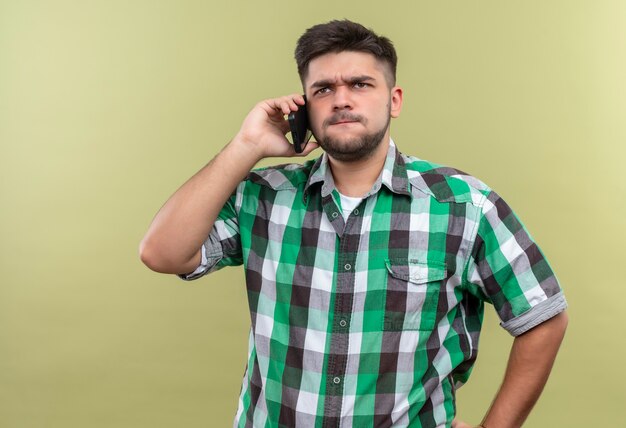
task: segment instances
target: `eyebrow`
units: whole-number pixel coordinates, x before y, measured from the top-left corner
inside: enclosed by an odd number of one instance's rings
[[[319,88],[324,87],[331,86],[335,84],[335,79],[324,79],[315,82],[310,85],[310,88],[314,89],[315,88]],[[360,75],[358,76],[354,76],[347,79],[347,82],[351,84],[367,81],[375,81],[375,78],[367,75]]]

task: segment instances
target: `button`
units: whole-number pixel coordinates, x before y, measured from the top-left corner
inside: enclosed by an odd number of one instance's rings
[[[347,271],[349,271],[351,268],[352,267],[351,264],[347,263],[344,265],[344,269]]]
[[[333,379],[333,383],[335,384],[339,384],[341,381],[340,377],[334,377]]]
[[[354,209],[353,213],[354,215],[358,215],[359,213],[358,207],[357,209]]]
[[[337,213],[339,212],[334,212],[331,214],[332,218],[337,218],[339,214]]]
[[[345,319],[341,319],[339,323],[340,326],[342,327],[346,327],[347,325],[347,321]]]

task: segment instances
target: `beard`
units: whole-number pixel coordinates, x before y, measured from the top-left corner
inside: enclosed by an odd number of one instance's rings
[[[357,161],[366,159],[370,157],[380,145],[390,124],[391,116],[388,115],[386,124],[380,129],[371,133],[349,139],[341,139],[326,135],[322,135],[315,139],[321,147],[328,155],[337,160],[347,162]],[[335,123],[341,121],[347,120],[360,122],[365,126],[368,120],[361,116],[348,113],[339,113],[324,121],[322,127],[325,129]]]

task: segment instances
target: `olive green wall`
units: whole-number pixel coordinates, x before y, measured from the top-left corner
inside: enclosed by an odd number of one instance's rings
[[[618,267],[624,264],[626,185],[622,168],[626,153],[626,3],[618,1],[443,1],[437,2],[293,1],[0,1],[0,427],[215,427],[231,425],[244,368],[249,320],[241,268],[225,270],[191,284],[147,270],[138,259],[137,247],[151,220],[165,199],[233,136],[246,112],[259,100],[300,90],[292,55],[295,40],[308,26],[335,18],[354,19],[393,39],[400,57],[398,78],[406,93],[403,114],[392,124],[394,139],[404,152],[465,170],[483,179],[508,200],[535,236],[558,273],[570,304],[570,328],[551,380],[527,427],[617,426],[624,422],[625,391],[623,313],[626,285]],[[478,423],[501,379],[511,339],[488,308],[479,361],[469,383],[458,394],[460,416]]]

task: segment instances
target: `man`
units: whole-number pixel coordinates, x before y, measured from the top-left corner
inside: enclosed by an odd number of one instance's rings
[[[285,136],[289,129],[285,116],[306,103],[298,94],[262,101],[251,110],[234,139],[207,165],[178,190],[159,211],[141,245],[141,258],[151,269],[191,280],[226,266],[244,264],[252,325],[248,361],[235,422],[235,426],[366,427],[371,426],[468,427],[455,418],[455,390],[467,380],[476,357],[484,302],[492,302],[505,327],[515,338],[505,378],[481,425],[488,428],[521,426],[546,381],[567,325],[565,298],[546,260],[506,203],[482,182],[459,171],[400,154],[390,137],[390,120],[401,113],[403,90],[395,84],[396,54],[390,41],[351,21],[334,21],[309,28],[297,43],[296,58],[308,108],[311,130],[325,154],[315,161],[250,171],[260,159],[275,156],[297,156]],[[318,144],[310,142],[302,155],[310,153]]]

